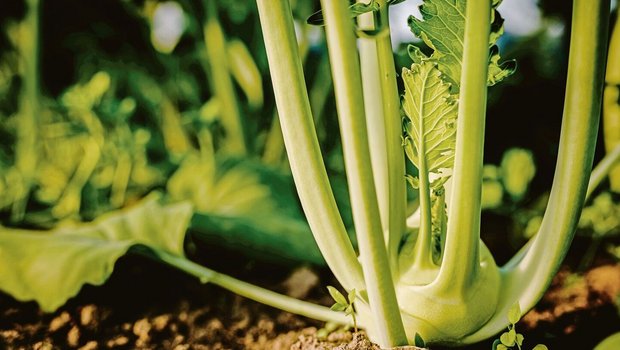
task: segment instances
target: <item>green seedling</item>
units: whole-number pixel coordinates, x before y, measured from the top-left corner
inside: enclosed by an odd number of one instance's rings
[[[521,316],[521,310],[519,304],[515,303],[508,311],[508,322],[509,320],[508,330],[504,332],[500,335],[500,338],[495,340],[492,347],[492,350],[507,350],[517,348],[515,349],[521,350],[523,345],[524,340],[524,336],[520,333],[516,333],[516,323],[520,320]],[[532,350],[547,350],[546,346],[541,344],[537,344]]]
[[[356,290],[352,289],[347,295],[346,299],[335,287],[331,286],[327,286],[329,293],[335,302],[330,308],[331,310],[339,312],[344,312],[346,316],[351,317],[354,329],[354,332],[357,332],[357,323],[355,313],[356,315],[354,304],[356,297]]]

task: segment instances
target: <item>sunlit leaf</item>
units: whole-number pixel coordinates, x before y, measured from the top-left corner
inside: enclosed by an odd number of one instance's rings
[[[347,306],[349,304],[343,294],[338,291],[335,287],[331,286],[327,286],[328,291],[329,293],[336,303]]]
[[[446,74],[451,82],[455,83],[452,87],[454,91],[458,91],[460,84],[464,39],[465,35],[465,22],[466,0],[424,0],[420,9],[422,20],[410,15],[408,22],[412,32],[434,51],[429,59],[418,55],[418,59],[430,60],[437,63],[440,71]],[[500,4],[498,0],[493,6],[492,13],[488,15],[491,22],[491,32],[489,46],[491,48],[489,65],[488,84],[493,85],[513,73],[516,68],[515,61],[500,62],[498,51],[494,45],[503,32],[503,20],[494,8]],[[419,51],[414,53],[421,54]]]
[[[420,64],[413,64],[410,70],[403,68],[402,76],[405,86],[405,94],[403,102],[403,107],[407,117],[406,130],[405,149],[408,157],[418,169],[420,173],[424,172],[430,175],[432,173],[439,175],[442,169],[452,168],[454,157],[454,150],[456,138],[456,122],[457,110],[456,101],[450,93],[450,84],[442,79],[443,75],[438,69],[436,65],[430,62],[424,62]]]
[[[136,206],[127,209],[111,212],[90,223],[58,228],[52,231],[36,231],[12,229],[0,227],[0,289],[21,301],[35,300],[44,311],[52,311],[62,305],[71,297],[76,295],[84,284],[99,285],[105,282],[112,272],[116,261],[133,246],[140,245],[163,250],[176,255],[183,255],[183,242],[187,225],[192,214],[191,205],[185,203],[163,206],[159,203],[158,196],[149,196]]]

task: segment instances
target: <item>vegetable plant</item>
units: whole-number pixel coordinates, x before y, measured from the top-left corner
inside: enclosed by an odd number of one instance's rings
[[[501,61],[495,44],[502,31],[502,20],[496,9],[500,1],[426,0],[422,7],[423,19],[410,19],[411,30],[433,51],[430,56],[411,46],[412,66],[399,73],[405,89],[399,92],[390,38],[388,19],[389,6],[400,0],[374,0],[349,7],[345,0],[323,0],[317,22],[325,26],[359,257],[347,233],[331,189],[317,137],[290,8],[289,0],[257,0],[282,133],[297,191],[316,242],[331,270],[344,288],[356,295],[336,302],[375,341],[386,347],[410,344],[467,344],[491,337],[508,326],[505,316],[516,302],[528,310],[539,300],[568,249],[586,194],[600,112],[609,1],[599,0],[575,0],[568,81],[556,174],[548,206],[537,235],[508,263],[499,268],[480,237],[481,183],[487,87],[511,75],[515,63]],[[233,171],[216,177],[212,135],[207,131],[195,135],[201,151],[178,158],[180,166],[167,183],[168,196],[152,195],[87,223],[61,225],[47,232],[0,227],[0,288],[20,300],[36,300],[44,311],[52,311],[78,292],[82,284],[102,284],[112,272],[117,258],[128,253],[141,254],[197,277],[203,283],[212,283],[268,305],[321,320],[348,324],[346,314],[254,286],[194,263],[186,255],[183,243],[189,226],[217,226],[217,217],[194,215],[197,210],[224,215],[230,213],[213,203],[208,193],[237,204],[242,211],[251,211],[254,207],[225,189],[242,184],[253,197],[263,200],[269,193],[247,174]],[[223,49],[244,56],[236,45],[225,46],[223,31],[214,13],[215,1],[205,0],[207,12],[203,36],[217,43],[207,50],[212,88],[219,99],[200,108],[200,116],[214,114],[212,110],[225,109],[222,124],[230,139],[222,144],[228,153],[240,155],[251,151],[241,123],[231,82],[236,73],[218,79],[218,64],[226,65]],[[20,137],[18,169],[27,176],[23,188],[31,187],[36,139],[30,134]],[[275,148],[265,147],[264,158],[281,163],[277,131],[268,135]],[[407,184],[419,192],[419,208],[407,216]],[[24,102],[23,134],[35,125],[37,114],[28,111]],[[24,82],[24,98],[36,101],[38,82]],[[184,129],[178,125],[163,138],[172,148]],[[30,0],[32,26],[36,27],[37,0]],[[15,221],[24,212],[25,200],[18,196]],[[297,227],[277,217],[280,226],[295,232]],[[254,222],[244,222],[239,231],[255,229]],[[189,175],[206,174],[201,184]],[[188,138],[181,137],[182,150],[190,146]],[[247,98],[259,105],[262,94]],[[36,55],[36,45],[22,50]],[[84,93],[87,84],[70,91]],[[407,161],[417,170],[407,174]],[[171,119],[179,119],[173,107]]]
[[[417,332],[429,343],[462,344],[486,339],[507,326],[504,316],[515,302],[529,310],[545,291],[569,247],[585,196],[592,163],[601,106],[609,2],[575,0],[564,114],[555,175],[547,208],[537,235],[505,265],[499,268],[480,238],[481,182],[487,87],[508,76],[514,68],[512,62],[501,62],[495,43],[501,32],[501,18],[495,9],[500,1],[426,0],[421,7],[422,19],[410,19],[411,28],[433,51],[430,57],[411,47],[412,66],[401,73],[406,91],[399,92],[389,36],[388,12],[391,1],[371,1],[377,6],[357,6],[352,14],[346,1],[321,1],[335,93],[346,170],[359,251],[359,258],[345,231],[331,191],[316,136],[288,1],[257,0],[270,70],[286,148],[300,199],[316,240],[328,264],[346,290],[358,290],[358,321],[382,347],[412,344]],[[406,178],[420,192],[419,210],[406,218]],[[405,154],[417,169],[417,175],[405,174]],[[356,43],[356,29],[352,18],[358,16],[359,47]]]

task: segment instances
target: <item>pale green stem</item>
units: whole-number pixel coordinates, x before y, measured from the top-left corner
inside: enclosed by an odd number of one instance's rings
[[[361,73],[363,88],[363,94],[368,131],[368,140],[370,151],[371,164],[374,177],[381,221],[386,243],[388,243],[389,229],[389,182],[385,122],[379,65],[376,42],[374,38],[360,37],[358,41],[360,56]],[[370,12],[359,16],[358,23],[362,29],[374,29],[374,14]],[[364,0],[357,0],[365,4]]]
[[[350,322],[344,313],[337,312],[333,311],[326,307],[307,302],[271,291],[215,271],[193,262],[184,257],[171,254],[161,250],[152,250],[147,253],[139,251],[141,253],[150,257],[154,256],[157,260],[165,263],[198,278],[203,283],[211,283],[217,285],[234,293],[253,300],[282,310],[322,321],[335,322],[342,324],[349,324]]]
[[[453,192],[449,204],[449,215],[446,242],[442,265],[436,282],[439,289],[458,296],[465,294],[471,282],[476,279],[479,259],[481,204],[481,189],[487,89],[487,74],[488,66],[491,5],[489,0],[467,1],[466,13],[465,35],[457,125],[456,147],[453,176]]]
[[[258,0],[257,3],[276,101],[286,147],[292,172],[301,202],[315,239],[328,265],[345,289],[365,290],[362,270],[339,213],[328,179],[317,139],[307,93],[293,25],[291,9],[288,0]]]
[[[376,29],[377,24],[382,26],[380,33],[372,37],[363,37],[359,39],[360,59],[362,70],[362,78],[368,128],[368,139],[370,148],[372,165],[382,225],[393,275],[398,277],[398,251],[402,235],[405,229],[406,188],[404,173],[404,154],[401,143],[402,127],[399,96],[397,89],[394,62],[389,32],[388,7],[384,1],[379,1],[382,10],[378,13],[379,23],[375,24],[375,14],[369,13],[360,16],[358,22],[362,29]]]
[[[20,221],[24,214],[29,192],[34,180],[36,170],[38,153],[37,149],[38,129],[40,109],[39,101],[40,97],[39,66],[39,0],[27,0],[27,12],[24,22],[20,24],[20,38],[18,43],[19,47],[20,59],[23,63],[23,85],[19,102],[16,153],[15,164],[23,180],[19,197],[15,199],[12,211],[12,221]]]
[[[589,200],[593,192],[607,176],[620,160],[620,144],[608,152],[605,156],[596,166],[592,171],[586,194],[585,201],[586,202]]]
[[[388,251],[394,269],[397,265],[398,250],[400,246],[401,240],[406,228],[405,220],[406,215],[407,196],[405,174],[405,157],[402,145],[402,119],[400,109],[400,95],[398,91],[395,66],[390,34],[389,17],[389,7],[385,0],[377,0],[381,7],[378,18],[382,27],[382,34],[376,36],[376,41],[381,77],[381,90],[383,102],[385,129],[387,141],[387,154],[389,185],[389,228]]]
[[[473,342],[487,338],[500,331],[506,326],[506,315],[511,305],[518,301],[523,311],[534,306],[549,285],[570,246],[584,201],[595,148],[601,105],[605,61],[607,29],[610,5],[608,0],[574,0],[573,21],[564,112],[555,174],[547,209],[540,228],[527,252],[521,252],[502,269],[502,286],[500,292],[500,301],[495,314],[485,327],[468,337],[464,341]]]
[[[353,26],[346,1],[321,0],[325,19],[327,41],[330,59],[345,162],[353,215],[369,301],[370,309],[374,316],[374,321],[380,343],[383,347],[405,345],[407,341],[397,301],[383,234],[371,165],[360,70]]]
[[[617,16],[609,46],[607,66],[605,81],[606,85],[604,91],[603,125],[605,145],[607,152],[611,152],[616,146],[620,145],[620,48],[620,22]],[[609,177],[611,190],[615,192],[620,192],[620,166],[615,166],[610,171]]]
[[[227,153],[235,155],[244,155],[247,151],[244,133],[236,96],[230,73],[226,49],[225,36],[218,19],[217,6],[214,0],[205,0],[206,15],[207,19],[203,29],[205,44],[209,67],[208,71],[209,73],[208,77],[214,93],[220,104],[221,108],[221,123],[226,133],[226,137],[223,141],[223,148]]]
[[[419,156],[419,197],[420,219],[419,234],[414,249],[414,254],[411,266],[414,272],[420,269],[428,269],[434,266],[432,259],[432,218],[429,174],[427,170],[427,160],[425,156]],[[426,155],[426,143],[423,141],[419,143],[418,155]],[[422,118],[423,114],[421,110],[418,114]],[[422,129],[420,134],[424,134],[424,129]],[[425,91],[423,86],[420,91]],[[419,125],[425,125],[422,121]]]

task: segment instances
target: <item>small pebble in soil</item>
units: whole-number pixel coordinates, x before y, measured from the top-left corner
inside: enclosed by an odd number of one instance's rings
[[[107,347],[110,348],[117,346],[122,346],[128,344],[129,340],[127,337],[123,336],[119,336],[117,337],[112,339],[107,342]]]
[[[91,323],[94,323],[96,319],[96,311],[97,309],[95,305],[90,304],[85,306],[80,310],[80,321],[81,325],[86,326],[91,326]]]
[[[70,322],[71,318],[68,312],[64,311],[60,314],[60,315],[54,318],[50,323],[49,328],[49,332],[53,333],[57,331],[62,328]]]
[[[80,331],[78,327],[77,326],[73,326],[70,330],[67,335],[67,344],[71,347],[76,347],[79,345],[80,335]]]
[[[98,343],[95,341],[89,341],[83,346],[78,349],[79,350],[94,350],[98,349]]]

